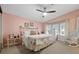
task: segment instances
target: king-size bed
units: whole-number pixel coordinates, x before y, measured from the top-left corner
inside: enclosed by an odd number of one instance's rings
[[[27,35],[27,33],[23,34],[22,38],[24,39],[22,39],[24,44],[26,48],[32,51],[38,51],[48,46],[54,42],[56,38],[52,35],[48,34],[43,34],[31,35]]]

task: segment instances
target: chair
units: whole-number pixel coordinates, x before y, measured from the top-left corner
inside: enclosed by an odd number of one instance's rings
[[[72,32],[74,33],[70,33],[65,40],[66,40],[67,43],[69,43],[69,46],[75,46],[79,45],[79,40],[78,42],[79,38],[79,37],[77,32]]]

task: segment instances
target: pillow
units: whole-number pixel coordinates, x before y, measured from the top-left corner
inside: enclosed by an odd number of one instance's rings
[[[36,35],[36,31],[32,31],[31,30],[30,35]]]
[[[24,34],[25,37],[30,35],[30,31],[25,31]]]
[[[21,37],[25,40],[26,38],[27,40],[30,32],[29,31],[25,31],[24,33],[23,31],[23,36]]]

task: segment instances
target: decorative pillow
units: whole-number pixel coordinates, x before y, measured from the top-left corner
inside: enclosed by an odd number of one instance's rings
[[[30,35],[36,35],[36,31],[30,31]]]

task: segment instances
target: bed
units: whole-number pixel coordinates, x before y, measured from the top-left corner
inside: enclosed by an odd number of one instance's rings
[[[24,44],[26,48],[32,51],[38,51],[48,46],[54,42],[56,38],[53,36],[49,34],[44,34],[34,35],[30,35],[24,34],[23,36],[23,40],[22,38]]]

